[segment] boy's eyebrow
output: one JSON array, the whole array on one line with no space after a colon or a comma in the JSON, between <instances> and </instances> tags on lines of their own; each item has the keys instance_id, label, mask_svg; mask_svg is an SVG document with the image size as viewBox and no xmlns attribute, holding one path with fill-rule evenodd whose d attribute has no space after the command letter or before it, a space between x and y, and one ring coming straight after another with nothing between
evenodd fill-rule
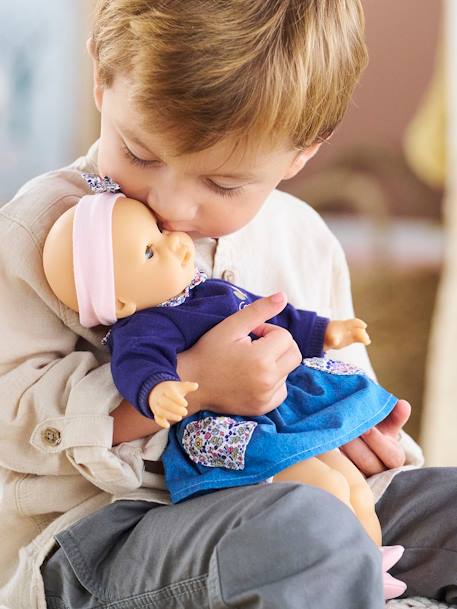
<instances>
[{"instance_id":1,"label":"boy's eyebrow","mask_svg":"<svg viewBox=\"0 0 457 609\"><path fill-rule=\"evenodd\" d=\"M149 149L135 134L126 127L126 128L122 129L122 135L126 137L131 141L150 153L151 154L153 154Z\"/></svg>"},{"instance_id":2,"label":"boy's eyebrow","mask_svg":"<svg viewBox=\"0 0 457 609\"><path fill-rule=\"evenodd\" d=\"M250 180L254 179L256 176L252 173L246 172L248 173L218 173L218 169L215 169L214 172L207 172L206 175L213 177L217 177L225 179ZM158 155L150 150L147 146L145 146L137 136L127 127L122 129L122 134L131 141L137 145L142 148L150 154L158 157Z\"/></svg>"}]
</instances>

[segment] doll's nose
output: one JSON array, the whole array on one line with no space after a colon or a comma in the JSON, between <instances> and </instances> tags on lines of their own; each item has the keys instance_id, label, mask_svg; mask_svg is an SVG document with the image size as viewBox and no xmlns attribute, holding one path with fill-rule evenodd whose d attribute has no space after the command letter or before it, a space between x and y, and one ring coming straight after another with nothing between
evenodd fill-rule
<instances>
[{"instance_id":1,"label":"doll's nose","mask_svg":"<svg viewBox=\"0 0 457 609\"><path fill-rule=\"evenodd\" d=\"M168 247L173 253L177 253L179 249L181 240L178 232L164 231L163 231L167 238Z\"/></svg>"}]
</instances>

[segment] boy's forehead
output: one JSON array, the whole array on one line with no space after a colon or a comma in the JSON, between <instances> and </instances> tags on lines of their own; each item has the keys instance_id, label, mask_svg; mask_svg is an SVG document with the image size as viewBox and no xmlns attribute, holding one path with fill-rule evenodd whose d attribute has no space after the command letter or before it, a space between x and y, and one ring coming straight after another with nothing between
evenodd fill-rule
<instances>
[{"instance_id":1,"label":"boy's forehead","mask_svg":"<svg viewBox=\"0 0 457 609\"><path fill-rule=\"evenodd\" d=\"M237 140L229 136L223 138L212 147L194 152L176 153L177 147L172 134L167 134L142 130L136 131L121 122L118 125L118 130L127 141L136 145L139 152L144 156L151 159L156 158L166 163L174 162L179 164L183 169L191 172L223 176L224 175L247 179L252 178L270 164L274 164L279 157L287 156L294 153L293 149L284 147L278 148L263 147L250 145L247 141Z\"/></svg>"},{"instance_id":2,"label":"boy's forehead","mask_svg":"<svg viewBox=\"0 0 457 609\"><path fill-rule=\"evenodd\" d=\"M213 146L207 149L185 153L178 153L179 147L172 133L165 133L142 127L142 116L125 93L127 85L120 80L115 79L113 85L105 91L106 101L105 110L109 112L115 127L121 136L127 143L134 144L136 148L144 157L157 158L167 163L172 159L190 171L198 173L244 178L249 179L267 168L269 164L276 164L279 159L297 153L286 141L280 144L255 143L246 138L236 138L229 133Z\"/></svg>"}]
</instances>

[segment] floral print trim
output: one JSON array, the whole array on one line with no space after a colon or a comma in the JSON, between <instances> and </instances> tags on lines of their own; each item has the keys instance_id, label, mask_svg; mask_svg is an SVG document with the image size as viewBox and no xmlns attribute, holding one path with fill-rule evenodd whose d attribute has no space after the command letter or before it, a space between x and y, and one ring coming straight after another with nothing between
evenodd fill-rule
<instances>
[{"instance_id":1,"label":"floral print trim","mask_svg":"<svg viewBox=\"0 0 457 609\"><path fill-rule=\"evenodd\" d=\"M360 374L366 376L365 371L360 368L346 362L330 359L314 357L316 358L305 358L302 363L309 368L315 369L321 371L336 375L353 375Z\"/></svg>"},{"instance_id":2,"label":"floral print trim","mask_svg":"<svg viewBox=\"0 0 457 609\"><path fill-rule=\"evenodd\" d=\"M95 174L81 173L82 177L87 183L93 192L98 193L108 192L111 193L116 193L121 192L120 186L109 177L107 176L103 177L103 178Z\"/></svg>"},{"instance_id":3,"label":"floral print trim","mask_svg":"<svg viewBox=\"0 0 457 609\"><path fill-rule=\"evenodd\" d=\"M245 466L245 452L257 423L247 421L239 422L229 417L222 416L220 417L206 417L202 419L193 421L186 426L182 440L183 447L190 458L193 462L209 467L221 467L233 470L243 470Z\"/></svg>"}]
</instances>

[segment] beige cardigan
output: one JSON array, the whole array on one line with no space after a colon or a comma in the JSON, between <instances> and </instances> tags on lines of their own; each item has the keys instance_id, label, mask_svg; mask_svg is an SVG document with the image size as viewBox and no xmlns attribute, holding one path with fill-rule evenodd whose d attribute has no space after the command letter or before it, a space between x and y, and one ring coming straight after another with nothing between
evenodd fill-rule
<instances>
[{"instance_id":1,"label":"beige cardigan","mask_svg":"<svg viewBox=\"0 0 457 609\"><path fill-rule=\"evenodd\" d=\"M88 191L79 171L96 171L94 146L88 155L67 168L38 177L24 186L12 201L0 209L0 426L2 433L0 444L0 467L2 498L0 505L0 605L15 609L45 608L40 566L53 545L53 535L75 521L117 498L138 498L167 503L168 498L160 476L143 471L143 457L158 460L166 442L166 432L162 431L149 439L126 443L112 449L112 419L109 414L121 400L112 382L106 349L101 343L103 328L92 330L81 327L77 315L58 302L49 289L42 271L43 242L52 223ZM215 277L223 277L262 295L283 289L295 306L315 310L326 316L344 318L352 315L349 278L345 259L339 244L320 218L311 208L286 194L274 191L257 217L241 231L217 241L203 240L196 243L201 265ZM365 349L351 346L344 355L346 359L371 370ZM420 450L410 441L412 462L420 463ZM390 474L383 474L376 479L380 491L389 482Z\"/></svg>"}]
</instances>

